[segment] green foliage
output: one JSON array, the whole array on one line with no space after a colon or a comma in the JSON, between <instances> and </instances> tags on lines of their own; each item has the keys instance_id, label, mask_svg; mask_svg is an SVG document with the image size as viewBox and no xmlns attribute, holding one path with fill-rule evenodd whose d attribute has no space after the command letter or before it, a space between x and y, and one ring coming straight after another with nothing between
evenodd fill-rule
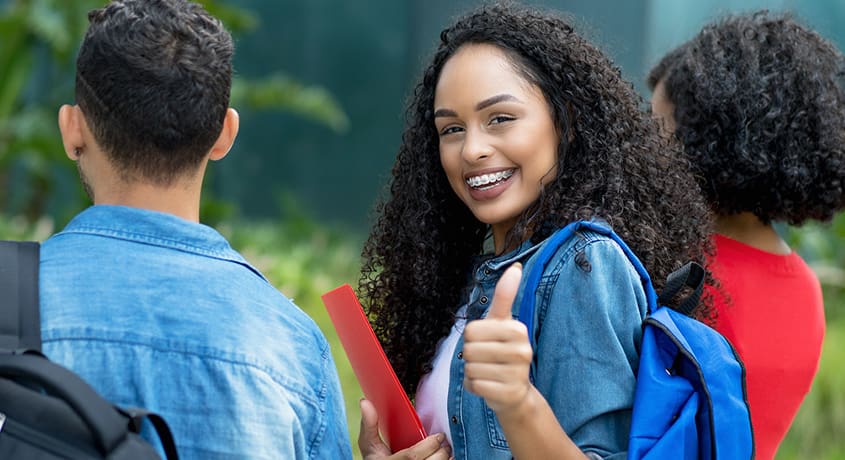
<instances>
[{"instance_id":1,"label":"green foliage","mask_svg":"<svg viewBox=\"0 0 845 460\"><path fill-rule=\"evenodd\" d=\"M800 228L788 228L785 232L787 241L811 266L818 276L826 290L826 310L828 321L845 319L845 261L845 213L840 213L829 223L809 223Z\"/></svg>"},{"instance_id":2,"label":"green foliage","mask_svg":"<svg viewBox=\"0 0 845 460\"><path fill-rule=\"evenodd\" d=\"M199 0L198 2L213 16L221 20L233 34L237 34L251 31L257 28L260 22L256 15L252 12L239 7L229 5L223 1L215 0Z\"/></svg>"},{"instance_id":3,"label":"green foliage","mask_svg":"<svg viewBox=\"0 0 845 460\"><path fill-rule=\"evenodd\" d=\"M70 86L59 72L61 83L44 81L51 78L57 70L71 67L73 51L86 23L86 11L100 3L92 0L67 1L61 0L14 0L3 3L0 12L0 185L8 192L0 196L0 210L21 215L34 222L50 208L54 217L67 217L69 213L53 208L56 176L73 176L75 168L64 156L56 125L56 111L62 101L73 100L67 96ZM84 196L78 188L69 193L64 190L60 193L74 201L84 201Z\"/></svg>"},{"instance_id":4,"label":"green foliage","mask_svg":"<svg viewBox=\"0 0 845 460\"><path fill-rule=\"evenodd\" d=\"M54 227L52 221L48 218L43 218L33 222L21 217L7 217L0 214L0 240L38 241L40 242L45 240L54 233Z\"/></svg>"},{"instance_id":5,"label":"green foliage","mask_svg":"<svg viewBox=\"0 0 845 460\"><path fill-rule=\"evenodd\" d=\"M839 460L845 459L845 441L841 438L845 430L845 375L842 371L845 366L845 320L828 321L819 371L813 385L793 423L790 430L777 455L777 460L786 460L810 458L814 459ZM840 297L836 299L838 309L843 307L844 298ZM830 304L832 298L825 301Z\"/></svg>"},{"instance_id":6,"label":"green foliage","mask_svg":"<svg viewBox=\"0 0 845 460\"><path fill-rule=\"evenodd\" d=\"M277 109L282 107L287 111L326 125L336 132L341 133L347 131L349 124L349 120L332 95L323 88L314 86L306 86L284 74L278 73L260 80L237 79L234 83L232 90L232 99L236 105L242 105L254 109Z\"/></svg>"},{"instance_id":7,"label":"green foliage","mask_svg":"<svg viewBox=\"0 0 845 460\"><path fill-rule=\"evenodd\" d=\"M48 215L60 226L90 202L78 184L74 163L66 159L56 123L57 111L62 103L72 103L75 53L87 26L87 11L105 4L105 0L0 0L0 185L7 193L0 195L0 212L20 216L34 223L43 215ZM273 110L290 112L326 126L338 133L348 130L348 119L336 99L323 88L301 84L280 71L269 77L234 77L231 106L255 110ZM233 33L246 33L260 26L259 20L252 12L220 0L201 1L212 14L222 20ZM202 215L207 221L216 222L234 215L234 207L214 197L206 183Z\"/></svg>"}]
</instances>

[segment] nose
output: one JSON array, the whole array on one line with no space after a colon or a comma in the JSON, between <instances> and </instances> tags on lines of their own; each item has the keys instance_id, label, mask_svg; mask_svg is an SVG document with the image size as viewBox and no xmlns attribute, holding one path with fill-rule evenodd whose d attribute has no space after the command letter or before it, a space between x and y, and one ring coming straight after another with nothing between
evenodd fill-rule
<instances>
[{"instance_id":1,"label":"nose","mask_svg":"<svg viewBox=\"0 0 845 460\"><path fill-rule=\"evenodd\" d=\"M480 129L467 129L462 147L462 156L465 161L472 163L486 159L492 156L494 152L494 148L489 141L489 137Z\"/></svg>"}]
</instances>

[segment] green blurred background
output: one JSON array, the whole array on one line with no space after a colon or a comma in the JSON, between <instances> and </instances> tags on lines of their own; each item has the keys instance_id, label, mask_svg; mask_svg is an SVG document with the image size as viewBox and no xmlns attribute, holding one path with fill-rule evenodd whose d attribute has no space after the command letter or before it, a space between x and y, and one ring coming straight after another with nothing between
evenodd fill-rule
<instances>
[{"instance_id":1,"label":"green blurred background","mask_svg":"<svg viewBox=\"0 0 845 460\"><path fill-rule=\"evenodd\" d=\"M332 342L348 405L351 438L357 437L361 393L318 296L342 283L357 283L360 249L371 218L372 205L385 185L402 130L405 103L428 56L433 51L440 30L458 14L482 2L475 0L212 0L201 2L233 30L236 40L236 75L232 104L241 114L241 133L232 153L209 170L202 211L203 221L216 227L284 293L312 315ZM0 238L45 239L88 203L78 183L74 165L63 154L55 121L59 104L73 102L73 62L88 10L104 3L100 0L0 0L0 188ZM760 0L550 0L525 2L570 12L578 28L615 59L628 79L648 98L642 78L663 53L694 35L704 23L724 13L761 8L792 11L841 47L845 46L845 0L788 1ZM828 327L819 374L777 458L845 459L845 333L845 219L841 215L830 225L810 225L800 229L779 227L790 243L810 262L824 284Z\"/></svg>"}]
</instances>

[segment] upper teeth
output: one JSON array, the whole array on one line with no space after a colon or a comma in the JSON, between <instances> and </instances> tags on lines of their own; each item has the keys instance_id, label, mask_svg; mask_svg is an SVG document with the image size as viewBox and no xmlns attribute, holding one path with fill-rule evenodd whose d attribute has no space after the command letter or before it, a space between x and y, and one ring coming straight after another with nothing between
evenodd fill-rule
<instances>
[{"instance_id":1,"label":"upper teeth","mask_svg":"<svg viewBox=\"0 0 845 460\"><path fill-rule=\"evenodd\" d=\"M500 181L508 178L513 175L513 170L508 170L506 171L500 171L495 173L485 174L468 178L466 181L467 184L472 187L477 187Z\"/></svg>"}]
</instances>

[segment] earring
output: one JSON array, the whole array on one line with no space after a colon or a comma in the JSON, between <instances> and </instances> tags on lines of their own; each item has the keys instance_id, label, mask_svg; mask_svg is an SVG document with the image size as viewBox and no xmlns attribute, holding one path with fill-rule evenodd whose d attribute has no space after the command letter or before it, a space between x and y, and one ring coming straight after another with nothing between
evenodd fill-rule
<instances>
[{"instance_id":1,"label":"earring","mask_svg":"<svg viewBox=\"0 0 845 460\"><path fill-rule=\"evenodd\" d=\"M80 149L78 148L74 148L74 156L77 160L79 158L80 154Z\"/></svg>"}]
</instances>

